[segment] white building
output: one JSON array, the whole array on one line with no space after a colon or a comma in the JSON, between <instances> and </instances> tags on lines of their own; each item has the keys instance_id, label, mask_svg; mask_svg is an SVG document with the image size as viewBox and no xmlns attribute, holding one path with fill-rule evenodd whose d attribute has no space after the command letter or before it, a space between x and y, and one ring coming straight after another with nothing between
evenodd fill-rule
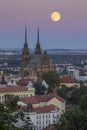
<instances>
[{"instance_id":1,"label":"white building","mask_svg":"<svg viewBox=\"0 0 87 130\"><path fill-rule=\"evenodd\" d=\"M57 107L53 105L48 105L50 106L39 107L32 109L32 112L27 112L23 113L25 114L25 117L29 117L31 121L31 123L32 123L34 128L36 129L34 130L41 130L46 127L50 125L58 122L59 120L59 108L57 108ZM24 126L24 122L21 120L19 120L17 124L16 122L16 126L18 127L22 127L23 124Z\"/></svg>"},{"instance_id":2,"label":"white building","mask_svg":"<svg viewBox=\"0 0 87 130\"><path fill-rule=\"evenodd\" d=\"M68 71L68 75L78 80L79 80L79 69L75 68L68 68L67 71Z\"/></svg>"}]
</instances>

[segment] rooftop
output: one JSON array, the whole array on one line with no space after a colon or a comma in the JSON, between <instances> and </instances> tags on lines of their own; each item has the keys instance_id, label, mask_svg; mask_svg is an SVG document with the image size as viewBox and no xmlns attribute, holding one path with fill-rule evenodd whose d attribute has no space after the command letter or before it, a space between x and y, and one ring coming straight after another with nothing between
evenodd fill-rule
<instances>
[{"instance_id":1,"label":"rooftop","mask_svg":"<svg viewBox=\"0 0 87 130\"><path fill-rule=\"evenodd\" d=\"M61 76L60 79L61 83L74 83L74 79L71 77L67 75L63 75L65 76Z\"/></svg>"},{"instance_id":2,"label":"rooftop","mask_svg":"<svg viewBox=\"0 0 87 130\"><path fill-rule=\"evenodd\" d=\"M26 87L22 86L11 86L13 87L5 86L7 87L0 88L0 93L9 92L15 92L28 91L28 88L25 86Z\"/></svg>"},{"instance_id":3,"label":"rooftop","mask_svg":"<svg viewBox=\"0 0 87 130\"><path fill-rule=\"evenodd\" d=\"M61 102L64 102L64 99L57 95L58 94L52 93L51 94L38 96L27 97L25 98L21 98L20 101L24 102L26 104L30 103L35 104L39 103L40 102L47 102L51 99L55 97L56 98Z\"/></svg>"}]
</instances>

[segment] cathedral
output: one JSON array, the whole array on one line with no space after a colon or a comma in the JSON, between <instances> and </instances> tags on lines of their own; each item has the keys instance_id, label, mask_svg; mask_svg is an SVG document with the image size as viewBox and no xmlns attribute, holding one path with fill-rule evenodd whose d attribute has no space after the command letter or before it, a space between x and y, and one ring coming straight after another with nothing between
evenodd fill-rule
<instances>
[{"instance_id":1,"label":"cathedral","mask_svg":"<svg viewBox=\"0 0 87 130\"><path fill-rule=\"evenodd\" d=\"M25 25L25 40L24 45L22 51L21 65L20 70L20 76L23 78L29 78L31 80L39 81L41 80L41 76L44 72L51 71L55 71L55 66L50 59L48 53L47 55L46 49L42 54L42 51L39 40L39 27L38 25L37 32L37 41L35 49L33 54L30 54L27 41L27 29Z\"/></svg>"}]
</instances>

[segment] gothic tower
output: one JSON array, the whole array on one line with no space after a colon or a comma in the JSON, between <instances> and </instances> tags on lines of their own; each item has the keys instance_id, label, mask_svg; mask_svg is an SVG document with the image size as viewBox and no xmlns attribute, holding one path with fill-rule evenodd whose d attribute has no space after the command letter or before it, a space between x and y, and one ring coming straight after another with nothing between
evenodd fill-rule
<instances>
[{"instance_id":1,"label":"gothic tower","mask_svg":"<svg viewBox=\"0 0 87 130\"><path fill-rule=\"evenodd\" d=\"M27 64L29 57L29 51L27 41L27 32L26 23L25 25L25 40L24 45L22 51L22 56L21 67L27 66L25 65Z\"/></svg>"},{"instance_id":2,"label":"gothic tower","mask_svg":"<svg viewBox=\"0 0 87 130\"><path fill-rule=\"evenodd\" d=\"M42 54L42 51L40 46L39 37L39 27L38 25L37 34L37 42L35 50L35 54Z\"/></svg>"}]
</instances>

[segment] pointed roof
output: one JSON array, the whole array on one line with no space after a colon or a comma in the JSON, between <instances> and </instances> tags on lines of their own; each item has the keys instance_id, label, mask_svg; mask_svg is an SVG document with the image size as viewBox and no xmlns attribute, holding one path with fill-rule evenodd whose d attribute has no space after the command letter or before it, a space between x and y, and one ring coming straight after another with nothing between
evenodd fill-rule
<instances>
[{"instance_id":1,"label":"pointed roof","mask_svg":"<svg viewBox=\"0 0 87 130\"><path fill-rule=\"evenodd\" d=\"M27 31L26 22L25 25L25 42L27 45Z\"/></svg>"},{"instance_id":2,"label":"pointed roof","mask_svg":"<svg viewBox=\"0 0 87 130\"><path fill-rule=\"evenodd\" d=\"M31 57L28 62L26 66L26 67L33 68L39 63L41 56L40 54L32 54Z\"/></svg>"},{"instance_id":3,"label":"pointed roof","mask_svg":"<svg viewBox=\"0 0 87 130\"><path fill-rule=\"evenodd\" d=\"M44 64L46 60L46 63L50 63L50 59L48 54L46 50L42 53L44 54L41 56L41 62Z\"/></svg>"},{"instance_id":4,"label":"pointed roof","mask_svg":"<svg viewBox=\"0 0 87 130\"><path fill-rule=\"evenodd\" d=\"M39 37L39 26L38 24L37 33L37 42L35 50L35 54L42 54L42 51L40 46Z\"/></svg>"},{"instance_id":5,"label":"pointed roof","mask_svg":"<svg viewBox=\"0 0 87 130\"><path fill-rule=\"evenodd\" d=\"M42 82L42 85L46 87L47 89L48 87L48 85L44 79Z\"/></svg>"},{"instance_id":6,"label":"pointed roof","mask_svg":"<svg viewBox=\"0 0 87 130\"><path fill-rule=\"evenodd\" d=\"M27 54L28 56L29 53L27 41L27 27L25 22L25 40L23 48L23 54Z\"/></svg>"},{"instance_id":7,"label":"pointed roof","mask_svg":"<svg viewBox=\"0 0 87 130\"><path fill-rule=\"evenodd\" d=\"M30 80L27 86L28 88L32 88L33 86L33 84Z\"/></svg>"}]
</instances>

